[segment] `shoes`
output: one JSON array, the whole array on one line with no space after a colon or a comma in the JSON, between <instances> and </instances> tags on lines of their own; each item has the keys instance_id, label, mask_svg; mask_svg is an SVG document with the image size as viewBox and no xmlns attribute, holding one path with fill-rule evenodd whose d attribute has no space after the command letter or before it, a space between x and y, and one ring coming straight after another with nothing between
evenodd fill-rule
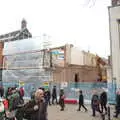
<instances>
[{"instance_id":1,"label":"shoes","mask_svg":"<svg viewBox=\"0 0 120 120\"><path fill-rule=\"evenodd\" d=\"M77 109L77 111L80 111L80 109Z\"/></svg>"},{"instance_id":2,"label":"shoes","mask_svg":"<svg viewBox=\"0 0 120 120\"><path fill-rule=\"evenodd\" d=\"M62 111L64 111L64 109L59 110Z\"/></svg>"}]
</instances>

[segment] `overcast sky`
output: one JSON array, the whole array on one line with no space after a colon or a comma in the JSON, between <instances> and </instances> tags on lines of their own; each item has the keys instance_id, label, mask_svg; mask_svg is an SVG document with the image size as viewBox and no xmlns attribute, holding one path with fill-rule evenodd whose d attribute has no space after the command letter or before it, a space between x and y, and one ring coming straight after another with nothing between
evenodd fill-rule
<instances>
[{"instance_id":1,"label":"overcast sky","mask_svg":"<svg viewBox=\"0 0 120 120\"><path fill-rule=\"evenodd\" d=\"M105 57L109 55L110 48L109 41L109 27L108 10L108 6L110 6L111 0L96 0L95 4L94 3L95 0L91 0L89 3L89 0L1 0L0 3L0 34L3 34L17 30L21 28L21 21L24 17L26 19L28 24L28 28L33 35L34 36L40 36L45 33L46 34L51 37L52 43L52 44L59 45L67 43L71 43L78 47L79 47L84 50L89 50L94 53L96 53L100 55Z\"/></svg>"}]
</instances>

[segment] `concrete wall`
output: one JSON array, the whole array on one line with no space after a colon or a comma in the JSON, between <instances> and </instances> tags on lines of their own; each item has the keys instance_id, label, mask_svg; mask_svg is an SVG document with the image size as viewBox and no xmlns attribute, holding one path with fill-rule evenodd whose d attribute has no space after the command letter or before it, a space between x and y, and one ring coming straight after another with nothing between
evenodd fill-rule
<instances>
[{"instance_id":1,"label":"concrete wall","mask_svg":"<svg viewBox=\"0 0 120 120\"><path fill-rule=\"evenodd\" d=\"M115 6L117 7L109 7L109 14L110 30L110 40L111 48L112 64L112 79L116 80L116 81L119 86L120 82L120 24L118 20L120 20L120 6Z\"/></svg>"},{"instance_id":2,"label":"concrete wall","mask_svg":"<svg viewBox=\"0 0 120 120\"><path fill-rule=\"evenodd\" d=\"M72 47L71 49L71 53L70 57L71 55L71 60L70 64L80 65L84 65L84 56L83 52L78 49L79 48Z\"/></svg>"},{"instance_id":3,"label":"concrete wall","mask_svg":"<svg viewBox=\"0 0 120 120\"><path fill-rule=\"evenodd\" d=\"M95 67L96 65L96 56L93 54L92 53L83 51L71 45L67 44L66 46L65 55L65 63L71 65L71 64L74 65L84 65L91 66Z\"/></svg>"},{"instance_id":4,"label":"concrete wall","mask_svg":"<svg viewBox=\"0 0 120 120\"><path fill-rule=\"evenodd\" d=\"M108 83L112 83L112 74L111 67L109 65L107 68L107 79Z\"/></svg>"},{"instance_id":5,"label":"concrete wall","mask_svg":"<svg viewBox=\"0 0 120 120\"><path fill-rule=\"evenodd\" d=\"M65 47L65 63L66 65L71 64L71 49L73 46L69 44L66 44Z\"/></svg>"}]
</instances>

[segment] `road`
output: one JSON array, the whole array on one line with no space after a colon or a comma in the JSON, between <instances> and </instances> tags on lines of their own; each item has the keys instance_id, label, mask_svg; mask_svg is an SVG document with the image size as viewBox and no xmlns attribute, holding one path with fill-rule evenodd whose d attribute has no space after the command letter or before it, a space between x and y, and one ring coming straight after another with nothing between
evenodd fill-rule
<instances>
[{"instance_id":1,"label":"road","mask_svg":"<svg viewBox=\"0 0 120 120\"><path fill-rule=\"evenodd\" d=\"M66 107L64 111L60 111L60 109L59 105L51 105L53 106L49 106L48 109L48 120L102 120L99 114L100 113L96 113L96 117L92 117L92 111L89 104L88 106L87 104L88 112L84 112L84 109L81 109L81 111L77 111L78 106L76 105L66 105ZM111 108L111 112L113 113L114 109L113 110L113 105ZM106 119L104 120L107 120L107 116ZM112 115L113 117L113 114Z\"/></svg>"}]
</instances>

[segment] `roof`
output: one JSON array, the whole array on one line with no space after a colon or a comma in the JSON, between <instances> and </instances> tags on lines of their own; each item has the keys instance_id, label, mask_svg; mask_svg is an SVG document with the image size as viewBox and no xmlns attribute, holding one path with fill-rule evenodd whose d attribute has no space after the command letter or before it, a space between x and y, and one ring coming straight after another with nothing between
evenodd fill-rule
<instances>
[{"instance_id":1,"label":"roof","mask_svg":"<svg viewBox=\"0 0 120 120\"><path fill-rule=\"evenodd\" d=\"M0 35L0 40L5 42L18 40L32 37L32 35L26 27L25 29L21 30L14 31L6 34Z\"/></svg>"},{"instance_id":2,"label":"roof","mask_svg":"<svg viewBox=\"0 0 120 120\"><path fill-rule=\"evenodd\" d=\"M27 22L23 19L21 23L21 29L19 30L15 30L17 31L10 32L6 34L0 35L0 41L4 41L5 42L19 40L24 39L32 37L32 35L29 31L26 26L27 26Z\"/></svg>"}]
</instances>

